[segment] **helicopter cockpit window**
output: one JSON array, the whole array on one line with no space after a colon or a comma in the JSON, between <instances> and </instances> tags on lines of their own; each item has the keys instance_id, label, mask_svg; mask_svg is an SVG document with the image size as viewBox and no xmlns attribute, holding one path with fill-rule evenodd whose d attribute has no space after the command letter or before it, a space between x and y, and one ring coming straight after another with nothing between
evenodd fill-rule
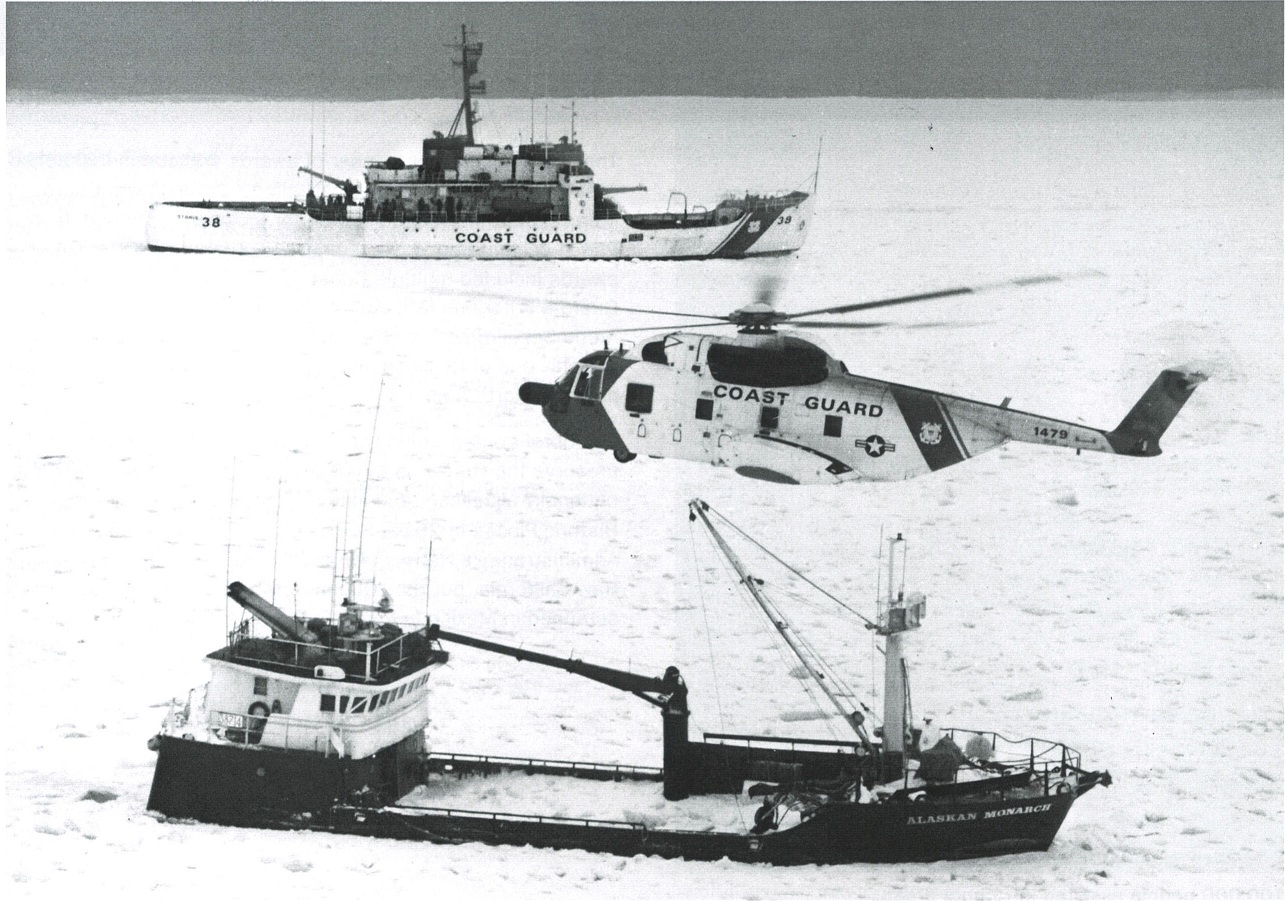
<instances>
[{"instance_id":1,"label":"helicopter cockpit window","mask_svg":"<svg viewBox=\"0 0 1285 901\"><path fill-rule=\"evenodd\" d=\"M604 367L599 365L585 364L580 364L572 392L573 397L590 400L599 400L601 396L601 389Z\"/></svg>"},{"instance_id":2,"label":"helicopter cockpit window","mask_svg":"<svg viewBox=\"0 0 1285 901\"><path fill-rule=\"evenodd\" d=\"M763 388L774 388L818 384L828 377L828 355L818 347L802 340L785 337L773 345L755 347L726 344L713 344L708 348L707 361L711 375L716 381Z\"/></svg>"}]
</instances>

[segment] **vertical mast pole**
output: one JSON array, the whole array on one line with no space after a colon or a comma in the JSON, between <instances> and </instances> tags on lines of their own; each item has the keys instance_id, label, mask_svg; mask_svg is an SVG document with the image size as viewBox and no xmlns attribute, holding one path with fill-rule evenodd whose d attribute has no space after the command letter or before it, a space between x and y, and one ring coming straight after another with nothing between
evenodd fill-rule
<instances>
[{"instance_id":1,"label":"vertical mast pole","mask_svg":"<svg viewBox=\"0 0 1285 901\"><path fill-rule=\"evenodd\" d=\"M462 75L463 89L463 108L468 145L474 144L473 119L473 114L470 82L473 71L470 65L471 61L466 26L462 24L461 31Z\"/></svg>"},{"instance_id":2,"label":"vertical mast pole","mask_svg":"<svg viewBox=\"0 0 1285 901\"><path fill-rule=\"evenodd\" d=\"M377 402L372 423L372 434L368 456L367 467L359 529L359 539L357 551L357 576L360 577L362 551L364 535L364 521L366 510L370 477L377 423L381 403L385 377L381 375L381 382L377 397Z\"/></svg>"}]
</instances>

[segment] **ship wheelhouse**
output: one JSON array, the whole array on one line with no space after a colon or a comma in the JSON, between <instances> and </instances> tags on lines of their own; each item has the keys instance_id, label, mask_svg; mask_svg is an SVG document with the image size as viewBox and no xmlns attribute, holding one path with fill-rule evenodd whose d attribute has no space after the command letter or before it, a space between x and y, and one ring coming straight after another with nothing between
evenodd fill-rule
<instances>
[{"instance_id":1,"label":"ship wheelhouse","mask_svg":"<svg viewBox=\"0 0 1285 901\"><path fill-rule=\"evenodd\" d=\"M394 624L365 622L357 612L345 612L334 623L318 618L302 623L272 622L272 637L253 637L248 619L230 634L227 645L207 655L212 674L202 702L171 714L168 732L219 744L313 752L327 755L362 759L423 730L429 722L428 684L431 671L446 662L449 656L429 639L425 629L406 631ZM266 605L266 601L236 582L228 593L242 593Z\"/></svg>"}]
</instances>

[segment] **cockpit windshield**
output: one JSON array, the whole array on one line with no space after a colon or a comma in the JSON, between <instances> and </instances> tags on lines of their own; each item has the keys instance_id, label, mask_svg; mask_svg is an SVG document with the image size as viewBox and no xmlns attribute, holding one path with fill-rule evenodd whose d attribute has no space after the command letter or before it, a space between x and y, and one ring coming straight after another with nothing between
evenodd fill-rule
<instances>
[{"instance_id":1,"label":"cockpit windshield","mask_svg":"<svg viewBox=\"0 0 1285 901\"><path fill-rule=\"evenodd\" d=\"M584 363L579 365L571 395L577 398L592 400L600 400L601 394L604 366Z\"/></svg>"},{"instance_id":2,"label":"cockpit windshield","mask_svg":"<svg viewBox=\"0 0 1285 901\"><path fill-rule=\"evenodd\" d=\"M828 377L828 355L818 347L800 339L784 336L772 344L761 346L747 346L717 343L710 346L706 357L711 375L717 381L764 388L774 388L818 384Z\"/></svg>"}]
</instances>

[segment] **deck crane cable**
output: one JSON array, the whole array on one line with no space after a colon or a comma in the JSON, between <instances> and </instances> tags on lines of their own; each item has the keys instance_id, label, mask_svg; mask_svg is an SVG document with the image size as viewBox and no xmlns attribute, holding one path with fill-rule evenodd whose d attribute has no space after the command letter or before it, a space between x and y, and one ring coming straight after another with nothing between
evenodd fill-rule
<instances>
[{"instance_id":1,"label":"deck crane cable","mask_svg":"<svg viewBox=\"0 0 1285 901\"><path fill-rule=\"evenodd\" d=\"M707 512L716 516L725 524L763 552L787 570L792 573L843 609L860 619L863 623L872 628L876 626L874 622L857 611L811 580L731 522L711 507Z\"/></svg>"},{"instance_id":2,"label":"deck crane cable","mask_svg":"<svg viewBox=\"0 0 1285 901\"><path fill-rule=\"evenodd\" d=\"M723 523L784 568L843 609L867 624L874 625L870 620L815 583L711 507L706 507L706 512L713 514ZM813 665L822 671L826 679L840 689L860 706L862 711L878 722L883 722L869 706L858 698L856 693L837 675L833 669L797 631L792 631L794 641L804 648L812 659ZM825 709L809 688L809 695L820 711ZM778 653L783 653L778 645Z\"/></svg>"},{"instance_id":3,"label":"deck crane cable","mask_svg":"<svg viewBox=\"0 0 1285 901\"><path fill-rule=\"evenodd\" d=\"M832 737L838 738L831 721L830 708L819 699L819 686L814 686L811 680L804 679L796 681L816 711L824 716L822 720ZM727 579L745 590L736 593L755 616L767 616L766 612L755 603L733 567L721 552L716 555ZM772 648L782 662L782 668L787 671L797 665L798 659L792 650L787 652L788 644L776 629L769 633L772 640ZM712 535L706 534L706 538L717 551L718 546Z\"/></svg>"},{"instance_id":4,"label":"deck crane cable","mask_svg":"<svg viewBox=\"0 0 1285 901\"><path fill-rule=\"evenodd\" d=\"M882 720L865 701L861 700L856 690L845 680L840 672L821 654L807 637L796 629L792 629L794 640L811 656L813 666L820 672L829 684L841 694L846 696L859 705L863 712L882 724ZM772 583L766 583L764 587L795 600L803 601L796 593L787 591Z\"/></svg>"},{"instance_id":5,"label":"deck crane cable","mask_svg":"<svg viewBox=\"0 0 1285 901\"><path fill-rule=\"evenodd\" d=\"M693 522L688 520L689 542L692 552L693 567L699 592L705 628L705 635L708 648L711 672L720 730L726 731L725 717L721 700L720 683L717 667L717 660L713 643L704 588L704 581L701 577ZM739 791L734 797L739 818L743 829L750 829L742 804Z\"/></svg>"}]
</instances>

